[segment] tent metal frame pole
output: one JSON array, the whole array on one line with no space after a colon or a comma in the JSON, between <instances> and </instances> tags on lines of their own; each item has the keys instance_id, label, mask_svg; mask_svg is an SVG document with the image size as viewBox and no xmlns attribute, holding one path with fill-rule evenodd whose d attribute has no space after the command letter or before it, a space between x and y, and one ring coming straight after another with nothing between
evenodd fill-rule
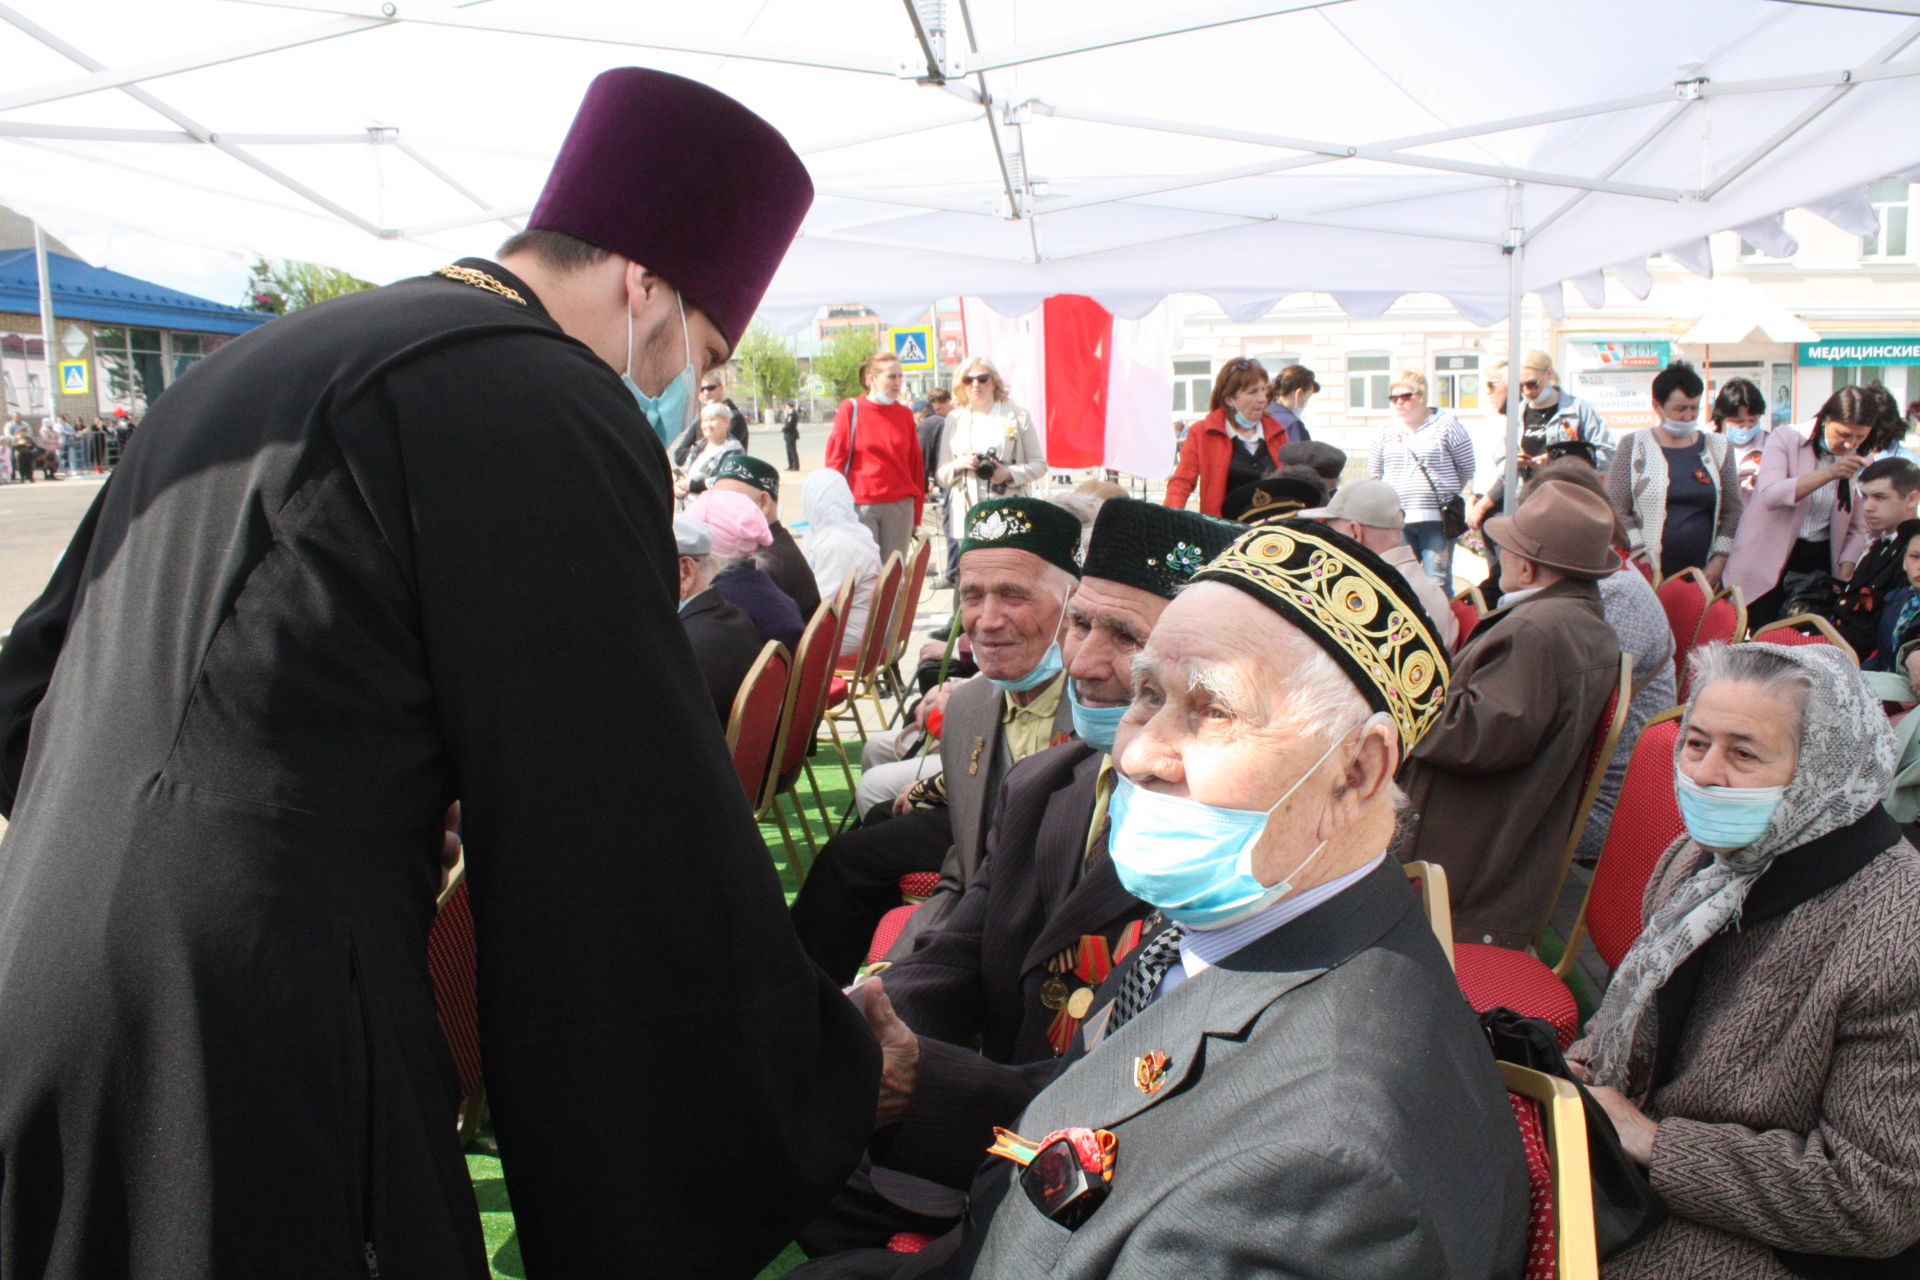
<instances>
[{"instance_id":1,"label":"tent metal frame pole","mask_svg":"<svg viewBox=\"0 0 1920 1280\"><path fill-rule=\"evenodd\" d=\"M33 225L39 315L47 382L47 419L50 424L57 416L61 385L58 353L55 344L55 320L53 310L49 265L44 230L36 219ZM32 471L29 460L29 478Z\"/></svg>"},{"instance_id":2,"label":"tent metal frame pole","mask_svg":"<svg viewBox=\"0 0 1920 1280\"><path fill-rule=\"evenodd\" d=\"M1521 439L1523 398L1520 394L1518 373L1522 354L1522 326L1524 299L1523 272L1526 239L1522 184L1510 180L1507 193L1509 220L1508 242L1504 251L1508 258L1508 277L1507 446L1503 476L1503 510L1510 515L1518 504L1518 457Z\"/></svg>"}]
</instances>

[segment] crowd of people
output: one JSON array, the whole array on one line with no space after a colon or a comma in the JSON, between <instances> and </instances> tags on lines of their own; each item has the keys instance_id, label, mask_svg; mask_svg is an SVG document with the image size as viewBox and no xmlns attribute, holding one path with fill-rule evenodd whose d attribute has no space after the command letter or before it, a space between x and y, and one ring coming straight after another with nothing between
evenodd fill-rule
<instances>
[{"instance_id":1,"label":"crowd of people","mask_svg":"<svg viewBox=\"0 0 1920 1280\"><path fill-rule=\"evenodd\" d=\"M0 443L0 483L31 483L37 478L55 481L69 475L112 470L137 424L132 418L121 416L78 421L61 414L47 414L36 424L17 411L9 414Z\"/></svg>"},{"instance_id":2,"label":"crowd of people","mask_svg":"<svg viewBox=\"0 0 1920 1280\"><path fill-rule=\"evenodd\" d=\"M801 160L764 121L703 83L631 68L595 80L526 229L487 257L291 314L224 347L154 405L151 425L0 656L0 1264L24 1280L115 1275L487 1275L425 958L435 888L460 857L477 937L480 1052L528 1275L750 1275L791 1239L807 1250L797 1277L1347 1276L1516 1280L1529 1270L1529 1161L1497 1062L1402 862L1444 867L1457 939L1522 952L1549 918L1567 846L1603 847L1636 727L1675 701L1674 638L1648 577L1697 570L1771 613L1831 617L1886 676L1920 666L1920 469L1897 452L1904 419L1877 387L1837 391L1806 428L1773 427L1752 384L1729 382L1701 425L1702 379L1678 364L1653 381L1660 426L1616 440L1538 351L1517 356L1520 492L1472 494L1473 444L1416 370L1392 378L1392 420L1359 461L1308 434L1312 371L1227 361L1159 503L1096 480L1056 493L1040 427L982 353L920 411L902 401L900 360L876 352L834 417L821 468L801 473L790 406L785 470L757 455L721 376L812 196ZM1684 828L1650 878L1641 929L1568 1057L1659 1210L1603 1261L1605 1276L1907 1275L1920 1257L1920 855L1889 807L1903 763L1886 701L1840 646L1734 643L1693 653L1672 781ZM843 662L873 630L882 565L926 536L945 541L956 611L892 729L865 733L856 805L785 906L722 737L736 689L769 641L787 646L851 582ZM1451 600L1454 542L1471 527L1488 543L1498 605L1462 629ZM1627 691L1629 728L1583 829L1574 831L1597 721ZM737 180L691 211L676 190L722 147ZM922 900L876 962L875 930L913 874ZM807 529L782 526L782 489L798 481Z\"/></svg>"}]
</instances>

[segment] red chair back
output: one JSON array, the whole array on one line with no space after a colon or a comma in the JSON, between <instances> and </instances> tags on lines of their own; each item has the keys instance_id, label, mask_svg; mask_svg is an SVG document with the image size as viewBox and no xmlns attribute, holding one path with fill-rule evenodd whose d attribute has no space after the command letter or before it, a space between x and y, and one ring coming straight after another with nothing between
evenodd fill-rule
<instances>
[{"instance_id":1,"label":"red chair back","mask_svg":"<svg viewBox=\"0 0 1920 1280\"><path fill-rule=\"evenodd\" d=\"M1751 641L1787 645L1828 644L1838 648L1858 664L1858 655L1826 618L1810 614L1801 614L1779 620L1749 637Z\"/></svg>"},{"instance_id":2,"label":"red chair back","mask_svg":"<svg viewBox=\"0 0 1920 1280\"><path fill-rule=\"evenodd\" d=\"M1680 727L1680 707L1654 717L1643 729L1634 747L1590 889L1586 909L1586 928L1598 953L1609 968L1616 968L1642 928L1642 902L1647 883L1659 858L1684 830L1674 793L1674 755Z\"/></svg>"},{"instance_id":3,"label":"red chair back","mask_svg":"<svg viewBox=\"0 0 1920 1280\"><path fill-rule=\"evenodd\" d=\"M1524 1274L1525 1280L1557 1280L1559 1273L1554 1187L1545 1128L1538 1103L1510 1090L1508 1097L1523 1142L1530 1192L1527 1256Z\"/></svg>"},{"instance_id":4,"label":"red chair back","mask_svg":"<svg viewBox=\"0 0 1920 1280\"><path fill-rule=\"evenodd\" d=\"M898 552L888 555L873 590L870 607L858 654L852 669L842 666L837 669L850 675L856 681L863 681L870 677L887 651L891 638L895 605L902 592L904 566Z\"/></svg>"},{"instance_id":5,"label":"red chair back","mask_svg":"<svg viewBox=\"0 0 1920 1280\"><path fill-rule=\"evenodd\" d=\"M459 872L442 896L428 936L428 963L439 1021L454 1061L459 1081L463 1113L483 1082L477 1014L476 950L469 892L464 872Z\"/></svg>"},{"instance_id":6,"label":"red chair back","mask_svg":"<svg viewBox=\"0 0 1920 1280\"><path fill-rule=\"evenodd\" d=\"M927 539L922 539L905 569L890 642L884 658L888 662L898 662L904 655L911 640L914 622L929 569L932 543Z\"/></svg>"},{"instance_id":7,"label":"red chair back","mask_svg":"<svg viewBox=\"0 0 1920 1280\"><path fill-rule=\"evenodd\" d=\"M1457 621L1457 633L1452 649L1455 654L1463 647L1473 629L1478 625L1481 615L1474 605L1457 597L1450 602L1452 611Z\"/></svg>"},{"instance_id":8,"label":"red chair back","mask_svg":"<svg viewBox=\"0 0 1920 1280\"><path fill-rule=\"evenodd\" d=\"M834 659L830 670L838 666L838 658L844 651L846 634L850 619L851 606L856 587L856 574L849 573L829 603L834 617L834 628L831 647Z\"/></svg>"},{"instance_id":9,"label":"red chair back","mask_svg":"<svg viewBox=\"0 0 1920 1280\"><path fill-rule=\"evenodd\" d=\"M1737 587L1714 596L1702 614L1691 649L1697 649L1712 643L1734 643L1744 635L1746 625L1746 608L1743 596ZM1679 696L1682 703L1688 700L1688 674L1682 671L1679 687Z\"/></svg>"},{"instance_id":10,"label":"red chair back","mask_svg":"<svg viewBox=\"0 0 1920 1280\"><path fill-rule=\"evenodd\" d=\"M755 811L762 807L787 697L790 662L786 648L775 641L768 641L736 692L725 739L748 803Z\"/></svg>"},{"instance_id":11,"label":"red chair back","mask_svg":"<svg viewBox=\"0 0 1920 1280\"><path fill-rule=\"evenodd\" d=\"M824 601L800 638L792 664L791 685L784 736L774 774L783 775L801 766L825 710L840 627L833 612L835 601Z\"/></svg>"},{"instance_id":12,"label":"red chair back","mask_svg":"<svg viewBox=\"0 0 1920 1280\"><path fill-rule=\"evenodd\" d=\"M1703 574L1699 570L1690 568L1673 575L1660 584L1657 593L1674 639L1676 684L1683 679L1686 661L1713 593Z\"/></svg>"},{"instance_id":13,"label":"red chair back","mask_svg":"<svg viewBox=\"0 0 1920 1280\"><path fill-rule=\"evenodd\" d=\"M1650 585L1655 585L1655 573L1649 557L1645 551L1636 551L1626 558L1626 563L1639 572Z\"/></svg>"}]
</instances>

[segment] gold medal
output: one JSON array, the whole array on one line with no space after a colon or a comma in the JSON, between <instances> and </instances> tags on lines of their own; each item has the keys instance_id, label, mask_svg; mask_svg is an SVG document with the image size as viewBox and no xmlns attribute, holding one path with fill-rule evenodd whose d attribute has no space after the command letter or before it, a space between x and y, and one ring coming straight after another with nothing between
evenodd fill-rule
<instances>
[{"instance_id":1,"label":"gold medal","mask_svg":"<svg viewBox=\"0 0 1920 1280\"><path fill-rule=\"evenodd\" d=\"M1040 989L1040 1001L1045 1008L1051 1011L1058 1011L1067 1005L1069 997L1067 983L1057 974L1051 974L1043 982Z\"/></svg>"},{"instance_id":2,"label":"gold medal","mask_svg":"<svg viewBox=\"0 0 1920 1280\"><path fill-rule=\"evenodd\" d=\"M1084 1018L1092 1006L1094 998L1094 990L1090 987L1081 987L1073 992L1066 1002L1066 1010L1069 1016L1077 1020Z\"/></svg>"}]
</instances>

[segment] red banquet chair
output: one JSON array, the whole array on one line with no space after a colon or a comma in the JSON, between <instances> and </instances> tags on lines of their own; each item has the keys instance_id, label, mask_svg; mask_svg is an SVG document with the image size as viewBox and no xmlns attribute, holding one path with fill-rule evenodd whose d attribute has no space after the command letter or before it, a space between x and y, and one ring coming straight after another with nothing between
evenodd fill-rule
<instances>
[{"instance_id":1,"label":"red banquet chair","mask_svg":"<svg viewBox=\"0 0 1920 1280\"><path fill-rule=\"evenodd\" d=\"M460 1090L460 1104L457 1116L458 1134L462 1147L473 1140L484 1106L484 1082L478 1034L476 952L469 894L463 861L455 868L439 898L428 941L428 964L438 1018L455 1064Z\"/></svg>"},{"instance_id":2,"label":"red banquet chair","mask_svg":"<svg viewBox=\"0 0 1920 1280\"><path fill-rule=\"evenodd\" d=\"M1529 1175L1530 1203L1526 1280L1597 1280L1599 1272L1584 1106L1572 1083L1503 1061L1499 1065L1523 1143Z\"/></svg>"},{"instance_id":3,"label":"red banquet chair","mask_svg":"<svg viewBox=\"0 0 1920 1280\"><path fill-rule=\"evenodd\" d=\"M1704 574L1698 568L1688 568L1671 575L1660 584L1657 593L1674 639L1674 654L1676 686L1684 679L1686 663L1702 620L1714 593Z\"/></svg>"},{"instance_id":4,"label":"red banquet chair","mask_svg":"<svg viewBox=\"0 0 1920 1280\"><path fill-rule=\"evenodd\" d=\"M781 795L788 796L811 855L819 850L798 793L798 781L804 770L824 824L831 827L831 818L812 771L808 753L824 714L840 628L834 610L837 600L822 602L800 639L792 663L777 750L757 817L763 820L770 813L779 826L791 866L801 875L795 846L779 802Z\"/></svg>"},{"instance_id":5,"label":"red banquet chair","mask_svg":"<svg viewBox=\"0 0 1920 1280\"><path fill-rule=\"evenodd\" d=\"M787 649L776 641L768 641L741 683L732 706L726 733L727 746L748 803L757 812L763 810L766 790L771 784L776 747L779 742L789 683L790 661ZM798 881L801 869L794 864L789 846L789 864Z\"/></svg>"},{"instance_id":6,"label":"red banquet chair","mask_svg":"<svg viewBox=\"0 0 1920 1280\"><path fill-rule=\"evenodd\" d=\"M873 590L870 607L858 652L849 659L844 653L837 663L828 698L829 722L850 717L862 742L866 742L867 732L858 707L858 700L863 694L870 697L884 724L884 714L876 685L880 666L888 650L894 623L894 611L902 592L905 567L898 552L887 557Z\"/></svg>"},{"instance_id":7,"label":"red banquet chair","mask_svg":"<svg viewBox=\"0 0 1920 1280\"><path fill-rule=\"evenodd\" d=\"M1778 620L1748 637L1751 641L1787 645L1829 644L1839 649L1858 665L1859 657L1852 647L1837 631L1827 619L1811 614L1801 614Z\"/></svg>"},{"instance_id":8,"label":"red banquet chair","mask_svg":"<svg viewBox=\"0 0 1920 1280\"><path fill-rule=\"evenodd\" d=\"M887 647L882 655L876 677L884 678L896 703L896 713L904 715L907 698L901 666L911 644L917 612L928 574L932 548L931 539L918 539L903 570L902 584L895 608Z\"/></svg>"},{"instance_id":9,"label":"red banquet chair","mask_svg":"<svg viewBox=\"0 0 1920 1280\"><path fill-rule=\"evenodd\" d=\"M1745 634L1747 622L1747 610L1741 590L1737 587L1722 591L1711 599L1699 622L1690 651L1714 643L1730 643L1739 641ZM1690 676L1683 668L1678 688L1681 703L1688 701Z\"/></svg>"},{"instance_id":10,"label":"red banquet chair","mask_svg":"<svg viewBox=\"0 0 1920 1280\"><path fill-rule=\"evenodd\" d=\"M1568 937L1566 949L1554 972L1563 979L1571 972L1583 941L1590 937L1604 964L1615 969L1641 930L1643 892L1659 859L1685 830L1674 794L1674 756L1684 708L1675 707L1651 718L1637 739L1584 905Z\"/></svg>"},{"instance_id":11,"label":"red banquet chair","mask_svg":"<svg viewBox=\"0 0 1920 1280\"><path fill-rule=\"evenodd\" d=\"M1634 552L1625 558L1627 565L1638 571L1650 585L1657 585L1655 572L1650 557L1646 551L1642 549Z\"/></svg>"}]
</instances>

